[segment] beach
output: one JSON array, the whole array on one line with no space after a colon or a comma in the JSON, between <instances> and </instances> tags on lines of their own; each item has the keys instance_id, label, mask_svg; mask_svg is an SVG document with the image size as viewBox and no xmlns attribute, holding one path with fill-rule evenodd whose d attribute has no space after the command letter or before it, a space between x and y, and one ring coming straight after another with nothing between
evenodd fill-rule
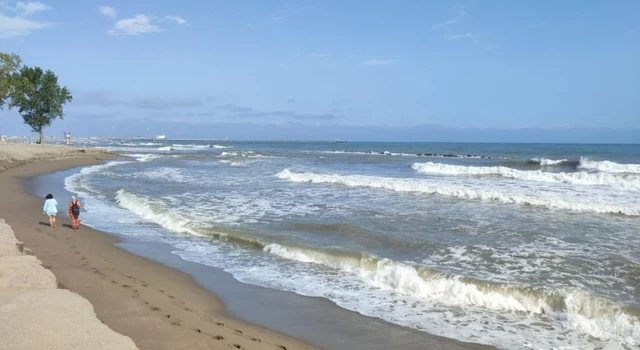
<instances>
[{"instance_id":1,"label":"beach","mask_svg":"<svg viewBox=\"0 0 640 350\"><path fill-rule=\"evenodd\" d=\"M187 274L128 252L115 245L119 241L112 236L85 226L78 231L72 231L64 215L58 215L58 227L50 228L41 213L42 199L31 195L24 187L30 184L24 180L42 174L51 173L72 168L95 165L114 160L117 156L103 151L74 149L70 152L60 146L11 145L10 148L0 149L1 165L9 170L0 171L0 213L13 230L17 238L29 248L47 270L54 274L59 287L79 294L91 303L99 320L111 329L130 338L139 349L211 349L226 348L249 349L310 349L315 348L304 341L230 316L222 301ZM479 345L463 343L391 325L380 325L382 321L369 321L364 317L353 313L353 318L364 325L361 329L370 330L358 333L357 323L350 334L363 338L351 340L352 344L369 342L376 339L370 324L384 327L382 344L394 344L386 334L405 335L408 342L404 348L402 340L395 342L401 348L463 349L486 348ZM35 155L25 151L34 147L50 148L47 152ZM306 332L314 332L314 319L306 319ZM60 209L66 210L67 198L57 198ZM341 348L336 343L328 343L330 348ZM321 336L332 338L330 333ZM44 160L53 156L56 160ZM331 304L332 309L341 310Z\"/></svg>"},{"instance_id":2,"label":"beach","mask_svg":"<svg viewBox=\"0 0 640 350\"><path fill-rule=\"evenodd\" d=\"M39 160L36 164L27 156L20 158L18 166L0 173L0 192L4 194L0 200L0 211L19 239L42 261L44 266L55 275L61 287L78 293L91 302L100 320L117 332L128 335L140 349L200 349L223 348L268 349L312 349L301 341L227 317L223 306L214 296L182 273L126 252L114 246L115 240L85 226L75 232L64 224L64 215L59 215L58 228L50 228L41 212L42 201L25 193L20 178L85 165L97 164L115 157L105 153L94 153L87 157L69 157L53 152L45 155L65 158L52 161ZM59 208L66 208L66 200L60 199Z\"/></svg>"}]
</instances>

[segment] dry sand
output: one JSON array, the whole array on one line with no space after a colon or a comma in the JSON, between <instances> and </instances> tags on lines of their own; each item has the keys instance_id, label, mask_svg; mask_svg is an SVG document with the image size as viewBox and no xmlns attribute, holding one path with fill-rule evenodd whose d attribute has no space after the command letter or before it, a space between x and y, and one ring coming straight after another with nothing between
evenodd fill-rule
<instances>
[{"instance_id":1,"label":"dry sand","mask_svg":"<svg viewBox=\"0 0 640 350\"><path fill-rule=\"evenodd\" d=\"M98 342L105 341L106 330L111 329L130 338L141 349L311 349L312 347L294 338L229 317L222 303L211 293L197 284L186 274L129 253L115 246L115 238L86 227L74 232L69 228L68 221L59 215L57 228L50 228L41 212L42 200L25 193L21 181L22 177L52 172L84 165L97 164L116 157L105 152L87 149L83 151L65 146L0 144L0 167L10 170L0 171L0 216L4 217L17 236L44 264L44 273L33 271L40 264L34 257L25 256L27 268L23 274L33 280L29 294L0 293L0 348L59 349L73 348L88 349L122 349L135 348L134 344L100 347ZM73 346L72 339L61 330L65 327L69 330L76 329L75 337L84 341L83 346ZM28 346L19 345L38 336L47 338L50 345L44 346L40 343ZM0 271L12 271L14 262L8 259L5 267L0 265ZM89 320L94 308L97 315L93 323ZM30 325L31 329L15 326L23 322ZM47 316L36 316L38 310L44 310ZM6 310L16 308L18 304L22 308L14 313ZM67 207L63 199L58 199L62 208ZM42 157L56 161L34 160ZM0 245L0 253L9 249ZM0 278L0 289L4 284L4 278ZM44 292L49 293L48 299L42 297ZM60 289L55 289L55 277ZM77 314L77 319L66 321ZM101 333L97 329L98 325L102 326Z\"/></svg>"}]
</instances>

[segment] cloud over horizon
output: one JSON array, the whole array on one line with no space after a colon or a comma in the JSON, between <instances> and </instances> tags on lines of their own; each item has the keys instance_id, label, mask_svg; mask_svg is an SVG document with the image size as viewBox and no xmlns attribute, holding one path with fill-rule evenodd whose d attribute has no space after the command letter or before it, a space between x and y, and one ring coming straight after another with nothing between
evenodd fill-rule
<instances>
[{"instance_id":1,"label":"cloud over horizon","mask_svg":"<svg viewBox=\"0 0 640 350\"><path fill-rule=\"evenodd\" d=\"M116 96L109 92L97 90L83 93L79 93L78 101L81 103L104 106L105 107L115 107L122 106L142 109L161 110L165 109L197 107L204 106L205 104L214 102L216 99L210 96L197 98L169 97L165 98L159 97L133 97L125 98Z\"/></svg>"}]
</instances>

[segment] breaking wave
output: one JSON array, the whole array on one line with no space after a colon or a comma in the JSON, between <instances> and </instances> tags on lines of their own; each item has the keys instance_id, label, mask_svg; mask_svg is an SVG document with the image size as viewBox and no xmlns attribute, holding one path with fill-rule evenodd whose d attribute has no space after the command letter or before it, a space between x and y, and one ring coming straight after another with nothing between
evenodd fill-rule
<instances>
[{"instance_id":1,"label":"breaking wave","mask_svg":"<svg viewBox=\"0 0 640 350\"><path fill-rule=\"evenodd\" d=\"M142 162L148 162L154 159L162 157L162 156L155 154L125 154L125 156L136 158L137 161Z\"/></svg>"},{"instance_id":2,"label":"breaking wave","mask_svg":"<svg viewBox=\"0 0 640 350\"><path fill-rule=\"evenodd\" d=\"M582 156L578 168L580 169L603 172L614 173L627 173L640 174L640 164L622 164L610 161L599 161L591 160Z\"/></svg>"},{"instance_id":3,"label":"breaking wave","mask_svg":"<svg viewBox=\"0 0 640 350\"><path fill-rule=\"evenodd\" d=\"M620 214L632 216L640 216L640 203L617 203L597 202L593 200L587 201L568 198L566 195L548 193L540 194L535 191L527 193L518 193L516 189L492 188L481 186L466 186L458 184L445 184L424 179L396 178L356 175L319 174L306 172L300 173L286 169L274 175L278 178L294 182L337 184L352 187L361 187L390 190L390 191L429 194L465 199L490 201L507 204L515 204L581 212L588 212L608 214Z\"/></svg>"},{"instance_id":4,"label":"breaking wave","mask_svg":"<svg viewBox=\"0 0 640 350\"><path fill-rule=\"evenodd\" d=\"M507 158L481 155L469 154L465 154L443 153L445 154L427 152L423 153L405 153L401 152L379 151L355 151L337 150L332 151L319 151L319 153L330 154L340 154L363 155L373 155L396 156L422 156L426 157L449 158L459 158L482 159L505 159ZM317 151L311 151L308 153L314 153Z\"/></svg>"},{"instance_id":5,"label":"breaking wave","mask_svg":"<svg viewBox=\"0 0 640 350\"><path fill-rule=\"evenodd\" d=\"M332 252L282 245L273 243L265 246L264 251L287 259L305 263L317 264L358 276L360 280L368 285L449 308L479 308L502 313L513 322L519 318L532 317L540 323L546 323L560 332L570 330L575 331L606 341L610 340L630 345L640 345L640 311L616 303L604 298L575 290L547 290L474 280L459 276L440 273L427 268L386 259L381 259L368 254L350 254L342 252Z\"/></svg>"},{"instance_id":6,"label":"breaking wave","mask_svg":"<svg viewBox=\"0 0 640 350\"><path fill-rule=\"evenodd\" d=\"M203 237L212 237L219 238L246 245L248 247L254 247L258 245L260 249L264 246L256 240L251 238L235 235L230 235L215 228L208 227L204 227L197 222L188 217L169 210L160 204L122 189L116 192L115 200L117 204L122 208L130 211L139 217L147 221L152 222L166 229L177 233L188 234Z\"/></svg>"},{"instance_id":7,"label":"breaking wave","mask_svg":"<svg viewBox=\"0 0 640 350\"><path fill-rule=\"evenodd\" d=\"M640 191L640 176L605 173L592 173L580 171L578 172L545 172L541 170L533 171L524 171L502 166L465 166L429 162L425 163L414 163L411 168L420 173L427 174L450 175L493 175L527 181L574 184L581 185L589 185L612 186L621 189L627 190Z\"/></svg>"},{"instance_id":8,"label":"breaking wave","mask_svg":"<svg viewBox=\"0 0 640 350\"><path fill-rule=\"evenodd\" d=\"M542 158L533 158L525 162L528 164L534 164L539 165L543 167L562 166L570 166L575 167L580 164L578 160L574 160L560 159L558 160Z\"/></svg>"},{"instance_id":9,"label":"breaking wave","mask_svg":"<svg viewBox=\"0 0 640 350\"><path fill-rule=\"evenodd\" d=\"M245 237L223 233L200 226L187 217L170 211L146 198L140 197L125 190L119 190L116 194L116 200L119 206L132 212L143 219L157 224L173 232L218 238L234 242L247 249L259 249L271 255L294 262L311 264L334 270L345 276L354 276L367 288L377 289L393 296L393 300L407 303L406 299L425 304L421 307L455 309L460 308L466 312L486 310L494 321L508 327L515 327L524 320L528 320L537 327L551 329L558 334L573 332L597 338L601 341L612 341L631 346L640 345L640 311L599 296L586 293L576 289L545 289L483 281L439 272L426 267L379 257L366 253L358 253L335 250L324 250L264 242ZM355 311L370 313L366 310L361 310L351 305ZM375 315L384 318L384 313ZM344 288L340 284L333 288ZM324 296L332 299L331 294Z\"/></svg>"},{"instance_id":10,"label":"breaking wave","mask_svg":"<svg viewBox=\"0 0 640 350\"><path fill-rule=\"evenodd\" d=\"M497 332L494 338L478 338L474 340L510 348L523 343L513 342L503 335L517 330L525 324L532 329L536 338L528 339L539 348L553 348L566 342L579 346L584 337L590 337L600 344L621 344L632 347L640 345L640 310L614 302L606 298L574 289L540 288L479 280L436 271L425 266L378 257L373 254L338 250L310 248L263 241L228 233L209 227L203 227L198 221L172 211L162 204L121 189L116 194L117 205L145 220L177 233L217 238L237 244L236 249L260 250L272 257L304 271L303 283L318 283L311 275L320 276L329 268L332 284L323 287L324 292L317 295L313 293L313 286L303 286L295 279L284 279L277 285L290 284L289 289L301 294L325 297L346 308L393 322L443 335L456 333L455 329L443 327L436 320L445 317L452 327L464 327L465 322L485 322L487 332ZM371 307L371 303L396 305L389 310L383 307ZM355 295L365 299L360 302L348 296ZM408 317L394 317L396 311Z\"/></svg>"}]
</instances>

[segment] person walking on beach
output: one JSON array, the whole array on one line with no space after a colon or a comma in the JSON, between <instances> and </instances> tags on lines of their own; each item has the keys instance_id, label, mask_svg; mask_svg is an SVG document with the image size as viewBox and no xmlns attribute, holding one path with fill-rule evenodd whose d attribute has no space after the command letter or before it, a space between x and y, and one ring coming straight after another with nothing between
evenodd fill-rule
<instances>
[{"instance_id":1,"label":"person walking on beach","mask_svg":"<svg viewBox=\"0 0 640 350\"><path fill-rule=\"evenodd\" d=\"M44 203L43 209L43 213L48 216L49 223L51 227L55 227L56 219L56 215L58 211L57 206L58 204L56 200L54 199L52 194L48 194L45 198L46 199Z\"/></svg>"},{"instance_id":2,"label":"person walking on beach","mask_svg":"<svg viewBox=\"0 0 640 350\"><path fill-rule=\"evenodd\" d=\"M72 196L71 202L69 203L68 208L68 214L71 221L72 229L76 230L79 229L79 219L81 204L75 197L76 196Z\"/></svg>"}]
</instances>

